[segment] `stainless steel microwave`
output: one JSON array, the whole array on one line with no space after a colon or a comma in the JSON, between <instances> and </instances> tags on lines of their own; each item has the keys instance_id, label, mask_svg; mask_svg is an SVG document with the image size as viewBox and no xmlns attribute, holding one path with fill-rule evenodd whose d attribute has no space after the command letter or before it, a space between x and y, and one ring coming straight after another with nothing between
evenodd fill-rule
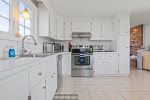
<instances>
[{"instance_id":1,"label":"stainless steel microwave","mask_svg":"<svg viewBox=\"0 0 150 100\"><path fill-rule=\"evenodd\" d=\"M43 45L43 53L51 53L60 52L64 51L64 46L59 44L55 43L44 42Z\"/></svg>"}]
</instances>

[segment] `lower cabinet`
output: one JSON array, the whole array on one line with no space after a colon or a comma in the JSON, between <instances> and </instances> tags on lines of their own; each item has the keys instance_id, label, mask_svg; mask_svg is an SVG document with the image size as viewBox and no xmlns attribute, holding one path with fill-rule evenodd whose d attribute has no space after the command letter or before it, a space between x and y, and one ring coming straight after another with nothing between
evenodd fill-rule
<instances>
[{"instance_id":1,"label":"lower cabinet","mask_svg":"<svg viewBox=\"0 0 150 100\"><path fill-rule=\"evenodd\" d=\"M25 74L19 75L17 74L13 76L11 76L15 78L11 79L10 79L11 77L10 77L3 81L6 81L1 85L0 86L0 96L1 100L27 100L28 98L28 73L23 73ZM1 84L1 80L0 82Z\"/></svg>"},{"instance_id":2,"label":"lower cabinet","mask_svg":"<svg viewBox=\"0 0 150 100\"><path fill-rule=\"evenodd\" d=\"M49 73L46 77L45 79L46 85L45 84L46 88L46 93L45 91L46 95L45 94L46 98L45 100L52 100L57 88L57 68L56 68L51 72L53 73Z\"/></svg>"},{"instance_id":3,"label":"lower cabinet","mask_svg":"<svg viewBox=\"0 0 150 100\"><path fill-rule=\"evenodd\" d=\"M118 60L117 53L98 53L94 54L94 74L97 75L114 75L118 74Z\"/></svg>"},{"instance_id":4,"label":"lower cabinet","mask_svg":"<svg viewBox=\"0 0 150 100\"><path fill-rule=\"evenodd\" d=\"M71 53L65 53L67 54L63 54L62 63L62 74L65 76L71 76Z\"/></svg>"},{"instance_id":5,"label":"lower cabinet","mask_svg":"<svg viewBox=\"0 0 150 100\"><path fill-rule=\"evenodd\" d=\"M45 79L42 80L32 89L30 93L31 99L32 100L45 100L45 86L46 88L45 83ZM51 100L51 99L50 98L50 100Z\"/></svg>"}]
</instances>

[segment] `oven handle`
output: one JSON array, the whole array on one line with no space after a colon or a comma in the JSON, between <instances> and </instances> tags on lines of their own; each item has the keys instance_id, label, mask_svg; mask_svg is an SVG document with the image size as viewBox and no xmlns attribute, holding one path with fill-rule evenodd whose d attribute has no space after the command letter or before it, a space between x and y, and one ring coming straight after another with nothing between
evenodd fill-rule
<instances>
[{"instance_id":1,"label":"oven handle","mask_svg":"<svg viewBox=\"0 0 150 100\"><path fill-rule=\"evenodd\" d=\"M93 70L93 68L72 68L72 70Z\"/></svg>"}]
</instances>

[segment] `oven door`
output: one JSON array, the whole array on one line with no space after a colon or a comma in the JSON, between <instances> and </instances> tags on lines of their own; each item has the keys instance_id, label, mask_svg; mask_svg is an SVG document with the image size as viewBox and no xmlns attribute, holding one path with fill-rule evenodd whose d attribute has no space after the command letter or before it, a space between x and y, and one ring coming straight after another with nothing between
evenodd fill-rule
<instances>
[{"instance_id":1,"label":"oven door","mask_svg":"<svg viewBox=\"0 0 150 100\"><path fill-rule=\"evenodd\" d=\"M86 68L84 69L92 68L92 63L93 65L92 59L92 55L85 55L84 57L80 57L80 55L78 54L76 55L72 55L72 69L78 69L78 68L82 69Z\"/></svg>"}]
</instances>

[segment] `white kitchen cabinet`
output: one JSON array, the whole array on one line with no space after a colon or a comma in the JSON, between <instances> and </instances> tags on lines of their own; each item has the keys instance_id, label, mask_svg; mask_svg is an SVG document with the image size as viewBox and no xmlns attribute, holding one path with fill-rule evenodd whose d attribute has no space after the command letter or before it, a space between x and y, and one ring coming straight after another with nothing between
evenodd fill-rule
<instances>
[{"instance_id":1,"label":"white kitchen cabinet","mask_svg":"<svg viewBox=\"0 0 150 100\"><path fill-rule=\"evenodd\" d=\"M80 22L72 22L72 32L81 32L82 26Z\"/></svg>"},{"instance_id":2,"label":"white kitchen cabinet","mask_svg":"<svg viewBox=\"0 0 150 100\"><path fill-rule=\"evenodd\" d=\"M62 63L62 72L64 76L71 76L71 53L66 53L68 54L63 54Z\"/></svg>"},{"instance_id":3,"label":"white kitchen cabinet","mask_svg":"<svg viewBox=\"0 0 150 100\"><path fill-rule=\"evenodd\" d=\"M55 95L55 94L57 87L57 67L55 67L53 71L47 75L45 79L46 85L45 84L46 88L45 86L46 90L46 99L44 100L52 100L54 95Z\"/></svg>"},{"instance_id":4,"label":"white kitchen cabinet","mask_svg":"<svg viewBox=\"0 0 150 100\"><path fill-rule=\"evenodd\" d=\"M46 89L45 83L45 79L41 80L30 92L31 100L45 100L45 87ZM50 100L51 100L51 99L50 98Z\"/></svg>"},{"instance_id":5,"label":"white kitchen cabinet","mask_svg":"<svg viewBox=\"0 0 150 100\"><path fill-rule=\"evenodd\" d=\"M72 32L91 32L92 30L92 23L90 22L81 22L83 23L79 22L72 22Z\"/></svg>"},{"instance_id":6,"label":"white kitchen cabinet","mask_svg":"<svg viewBox=\"0 0 150 100\"><path fill-rule=\"evenodd\" d=\"M56 39L57 34L56 33L57 27L56 29L57 25L57 19L56 14L53 7L51 7L50 12L50 17L49 15L50 19L49 17L50 21L49 19L50 23L49 21L50 25L49 27L50 31L50 37L54 39Z\"/></svg>"},{"instance_id":7,"label":"white kitchen cabinet","mask_svg":"<svg viewBox=\"0 0 150 100\"><path fill-rule=\"evenodd\" d=\"M117 75L118 73L118 56L116 55L119 55L115 52L111 52L107 53L106 52L104 53L94 53L94 74L97 75Z\"/></svg>"},{"instance_id":8,"label":"white kitchen cabinet","mask_svg":"<svg viewBox=\"0 0 150 100\"><path fill-rule=\"evenodd\" d=\"M119 36L118 42L119 42L118 48L119 54L119 73L122 74L129 74L130 68L130 46L129 48L130 42L130 37L128 36Z\"/></svg>"},{"instance_id":9,"label":"white kitchen cabinet","mask_svg":"<svg viewBox=\"0 0 150 100\"><path fill-rule=\"evenodd\" d=\"M38 32L39 36L50 37L54 39L56 39L56 34L57 36L56 31L57 23L55 22L57 22L56 18L56 14L53 7L52 6L51 4L49 7L50 8L44 7L46 6L42 3L39 3L38 6Z\"/></svg>"},{"instance_id":10,"label":"white kitchen cabinet","mask_svg":"<svg viewBox=\"0 0 150 100\"><path fill-rule=\"evenodd\" d=\"M101 36L101 40L112 40L112 31L113 33L112 29L112 25L111 21L104 21L106 22L102 22L102 29Z\"/></svg>"},{"instance_id":11,"label":"white kitchen cabinet","mask_svg":"<svg viewBox=\"0 0 150 100\"><path fill-rule=\"evenodd\" d=\"M118 20L119 26L118 24L119 31L119 35L128 36L130 36L130 16L128 15L120 15L118 16Z\"/></svg>"},{"instance_id":12,"label":"white kitchen cabinet","mask_svg":"<svg viewBox=\"0 0 150 100\"><path fill-rule=\"evenodd\" d=\"M105 71L106 73L105 69L106 71L105 66L105 62L104 62L99 59L95 59L94 62L94 74L97 75L103 74L102 75L106 74Z\"/></svg>"},{"instance_id":13,"label":"white kitchen cabinet","mask_svg":"<svg viewBox=\"0 0 150 100\"><path fill-rule=\"evenodd\" d=\"M64 25L63 18L61 16L57 16L57 40L64 40L65 38L64 29Z\"/></svg>"},{"instance_id":14,"label":"white kitchen cabinet","mask_svg":"<svg viewBox=\"0 0 150 100\"><path fill-rule=\"evenodd\" d=\"M10 81L8 77L5 81L7 82L5 82L1 85L0 86L0 96L1 100L25 100L23 99L27 100L29 92L28 91L28 73L26 73L19 75L17 74L12 77L16 77L15 78L11 80Z\"/></svg>"},{"instance_id":15,"label":"white kitchen cabinet","mask_svg":"<svg viewBox=\"0 0 150 100\"><path fill-rule=\"evenodd\" d=\"M81 27L82 29L81 28L82 32L91 32L92 30L92 22L84 22L80 25L82 25Z\"/></svg>"},{"instance_id":16,"label":"white kitchen cabinet","mask_svg":"<svg viewBox=\"0 0 150 100\"><path fill-rule=\"evenodd\" d=\"M38 32L39 36L45 36L49 37L50 33L50 28L49 30L50 24L49 22L50 18L49 16L50 16L48 8L46 8L44 4L40 3L38 5L38 9L37 7L38 11Z\"/></svg>"},{"instance_id":17,"label":"white kitchen cabinet","mask_svg":"<svg viewBox=\"0 0 150 100\"><path fill-rule=\"evenodd\" d=\"M65 40L72 40L72 23L70 22L64 22L64 28Z\"/></svg>"},{"instance_id":18,"label":"white kitchen cabinet","mask_svg":"<svg viewBox=\"0 0 150 100\"><path fill-rule=\"evenodd\" d=\"M92 30L91 34L92 34L91 40L101 40L101 23L99 22L92 22Z\"/></svg>"}]
</instances>

